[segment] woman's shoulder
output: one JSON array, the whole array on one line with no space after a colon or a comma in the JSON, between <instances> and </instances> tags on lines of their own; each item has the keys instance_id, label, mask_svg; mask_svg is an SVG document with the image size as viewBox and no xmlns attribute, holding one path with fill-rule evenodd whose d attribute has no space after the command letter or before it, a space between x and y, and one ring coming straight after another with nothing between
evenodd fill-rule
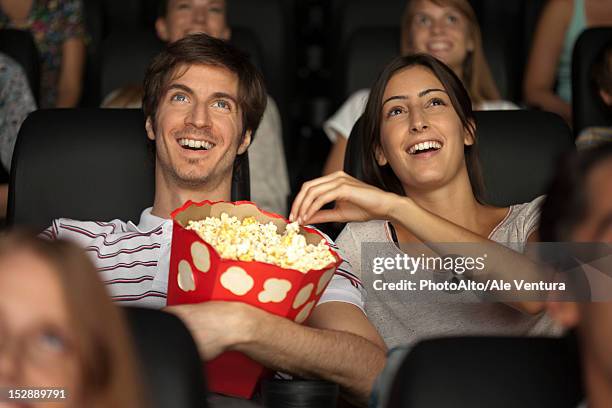
<instances>
[{"instance_id":1,"label":"woman's shoulder","mask_svg":"<svg viewBox=\"0 0 612 408\"><path fill-rule=\"evenodd\" d=\"M545 196L542 195L531 201L510 206L505 217L490 234L490 239L500 242L502 241L509 242L525 242L529 236L538 226L541 209Z\"/></svg>"},{"instance_id":2,"label":"woman's shoulder","mask_svg":"<svg viewBox=\"0 0 612 408\"><path fill-rule=\"evenodd\" d=\"M376 242L380 241L386 238L387 230L387 226L386 228L387 221L383 220L370 220L372 221L360 222L351 222L347 223L341 234L351 236L356 240L363 242L371 241Z\"/></svg>"},{"instance_id":3,"label":"woman's shoulder","mask_svg":"<svg viewBox=\"0 0 612 408\"><path fill-rule=\"evenodd\" d=\"M516 110L520 109L518 105L510 101L504 100L486 100L481 102L476 106L477 110L487 111L490 110Z\"/></svg>"}]
</instances>

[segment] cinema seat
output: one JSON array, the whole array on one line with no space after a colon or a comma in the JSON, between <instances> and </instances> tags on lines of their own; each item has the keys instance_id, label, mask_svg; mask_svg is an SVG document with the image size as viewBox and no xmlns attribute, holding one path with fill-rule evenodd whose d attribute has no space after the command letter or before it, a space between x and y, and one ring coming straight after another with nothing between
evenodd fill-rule
<instances>
[{"instance_id":1,"label":"cinema seat","mask_svg":"<svg viewBox=\"0 0 612 408\"><path fill-rule=\"evenodd\" d=\"M84 220L96 220L105 221L117 218L137 222L143 209L152 205L154 194L154 157L148 150L142 110L120 109L52 109L33 112L22 125L14 151L10 178L7 222L9 226L27 226L40 230L50 225L53 219L63 217ZM234 176L231 195L234 200L246 200L250 199L249 184L248 159L245 154Z\"/></svg>"},{"instance_id":2,"label":"cinema seat","mask_svg":"<svg viewBox=\"0 0 612 408\"><path fill-rule=\"evenodd\" d=\"M148 397L153 408L177 407L176 408L206 407L206 391L203 368L197 348L191 335L186 327L179 318L171 314L157 310L133 307L122 308L126 315L143 376Z\"/></svg>"},{"instance_id":3,"label":"cinema seat","mask_svg":"<svg viewBox=\"0 0 612 408\"><path fill-rule=\"evenodd\" d=\"M523 338L462 337L426 340L418 344L406 355L390 385L390 392L385 408L420 408L443 407L466 408L574 408L578 406L583 396L579 359L575 342L572 338Z\"/></svg>"},{"instance_id":4,"label":"cinema seat","mask_svg":"<svg viewBox=\"0 0 612 408\"><path fill-rule=\"evenodd\" d=\"M557 159L561 154L574 148L571 132L563 120L555 114L539 111L516 110L518 111L475 111L481 165L486 192L484 198L487 203L498 206L505 206L530 201L540 195L544 194L552 177ZM361 163L363 155L360 146L360 120L351 131L343 170L357 178L363 178Z\"/></svg>"},{"instance_id":5,"label":"cinema seat","mask_svg":"<svg viewBox=\"0 0 612 408\"><path fill-rule=\"evenodd\" d=\"M0 29L0 52L6 54L17 62L23 69L28 81L31 91L38 103L39 98L40 76L41 64L37 46L31 33L28 31L13 29Z\"/></svg>"}]
</instances>

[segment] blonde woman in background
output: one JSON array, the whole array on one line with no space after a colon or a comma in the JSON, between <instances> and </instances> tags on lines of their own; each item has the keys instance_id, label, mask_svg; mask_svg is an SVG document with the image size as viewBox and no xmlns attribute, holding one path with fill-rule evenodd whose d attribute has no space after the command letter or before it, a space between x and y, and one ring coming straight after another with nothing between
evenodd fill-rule
<instances>
[{"instance_id":1,"label":"blonde woman in background","mask_svg":"<svg viewBox=\"0 0 612 408\"><path fill-rule=\"evenodd\" d=\"M66 398L37 403L36 407L145 408L131 342L125 320L119 309L113 305L98 277L96 270L82 250L65 241L47 241L22 233L11 233L0 238L0 388L21 389L32 387L66 389ZM0 407L22 406L8 403L0 398Z\"/></svg>"},{"instance_id":2,"label":"blonde woman in background","mask_svg":"<svg viewBox=\"0 0 612 408\"><path fill-rule=\"evenodd\" d=\"M475 13L467 0L412 0L407 3L401 23L401 54L424 53L432 55L449 66L462 81L469 93L475 110L495 110L518 109L512 102L502 101L484 54L481 35ZM324 123L324 129L328 137L334 144L327 160L323 173L327 174L342 170L347 141L353 126L364 111L369 95L369 89L363 89L352 94L336 113Z\"/></svg>"}]
</instances>

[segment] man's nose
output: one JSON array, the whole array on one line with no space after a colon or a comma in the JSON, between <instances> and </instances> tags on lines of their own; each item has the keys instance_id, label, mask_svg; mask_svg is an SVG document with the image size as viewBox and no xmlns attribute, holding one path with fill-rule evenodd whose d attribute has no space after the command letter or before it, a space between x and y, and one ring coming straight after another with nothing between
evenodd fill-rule
<instances>
[{"instance_id":1,"label":"man's nose","mask_svg":"<svg viewBox=\"0 0 612 408\"><path fill-rule=\"evenodd\" d=\"M195 104L192 108L187 118L187 122L197 128L202 128L210 126L210 116L209 112L208 107L203 104Z\"/></svg>"}]
</instances>

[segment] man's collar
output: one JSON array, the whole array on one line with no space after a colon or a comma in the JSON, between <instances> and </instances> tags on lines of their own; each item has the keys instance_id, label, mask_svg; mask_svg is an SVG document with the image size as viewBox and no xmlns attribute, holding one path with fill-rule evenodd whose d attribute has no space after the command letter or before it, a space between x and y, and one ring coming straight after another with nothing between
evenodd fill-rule
<instances>
[{"instance_id":1,"label":"man's collar","mask_svg":"<svg viewBox=\"0 0 612 408\"><path fill-rule=\"evenodd\" d=\"M151 231L159 227L165 223L171 223L171 219L165 219L152 214L151 215L152 206L143 210L141 214L140 220L138 225L135 225L132 221L128 222L128 226L133 229L141 233L146 233Z\"/></svg>"}]
</instances>

